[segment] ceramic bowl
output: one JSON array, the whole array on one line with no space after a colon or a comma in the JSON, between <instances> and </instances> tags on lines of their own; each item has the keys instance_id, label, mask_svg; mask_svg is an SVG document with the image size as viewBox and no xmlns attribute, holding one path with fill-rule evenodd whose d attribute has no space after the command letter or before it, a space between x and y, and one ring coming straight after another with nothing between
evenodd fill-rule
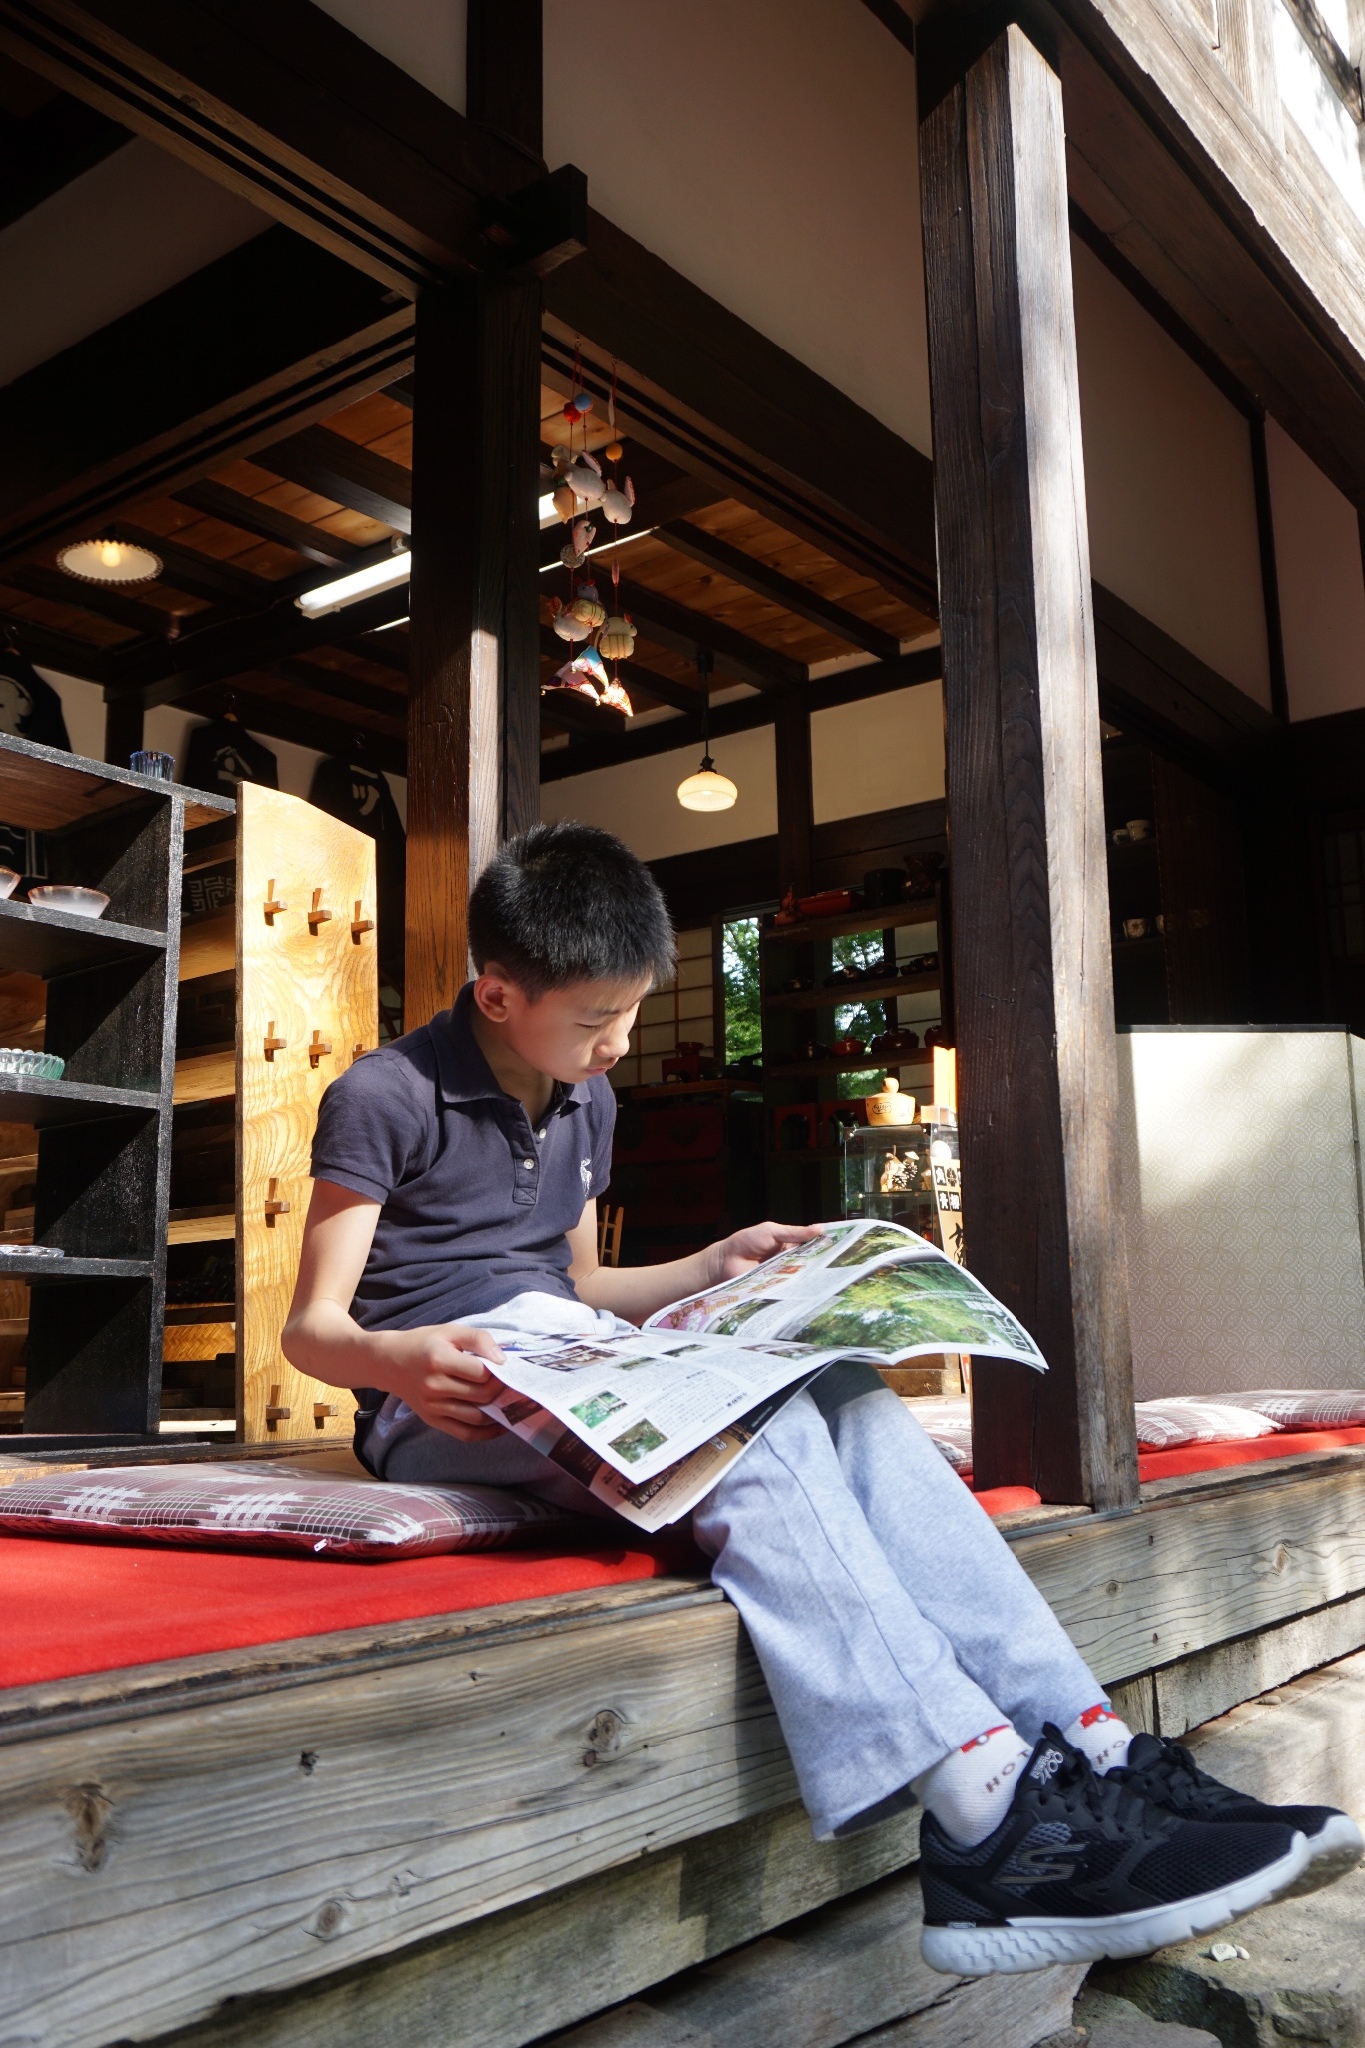
<instances>
[{"instance_id":1,"label":"ceramic bowl","mask_svg":"<svg viewBox=\"0 0 1365 2048\"><path fill-rule=\"evenodd\" d=\"M37 1260L53 1260L62 1258L66 1254L60 1249L34 1244L8 1245L0 1248L6 1256L27 1258Z\"/></svg>"},{"instance_id":2,"label":"ceramic bowl","mask_svg":"<svg viewBox=\"0 0 1365 2048\"><path fill-rule=\"evenodd\" d=\"M70 884L43 884L33 886L28 893L28 902L36 907L93 919L102 916L109 906L110 899L108 895L98 890Z\"/></svg>"},{"instance_id":3,"label":"ceramic bowl","mask_svg":"<svg viewBox=\"0 0 1365 2048\"><path fill-rule=\"evenodd\" d=\"M64 1071L65 1063L58 1055L24 1049L0 1048L0 1072L31 1076L44 1079L60 1079Z\"/></svg>"},{"instance_id":4,"label":"ceramic bowl","mask_svg":"<svg viewBox=\"0 0 1365 2048\"><path fill-rule=\"evenodd\" d=\"M17 872L0 866L0 900L6 900L12 896L21 878Z\"/></svg>"}]
</instances>

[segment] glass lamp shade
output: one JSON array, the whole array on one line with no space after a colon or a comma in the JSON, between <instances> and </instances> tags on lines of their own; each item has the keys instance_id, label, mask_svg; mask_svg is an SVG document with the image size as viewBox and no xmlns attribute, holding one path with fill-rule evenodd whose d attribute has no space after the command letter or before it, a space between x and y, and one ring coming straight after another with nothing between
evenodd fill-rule
<instances>
[{"instance_id":1,"label":"glass lamp shade","mask_svg":"<svg viewBox=\"0 0 1365 2048\"><path fill-rule=\"evenodd\" d=\"M677 788L677 800L683 808L700 812L717 812L729 809L736 803L738 793L737 786L728 778L715 771L711 757L707 754L703 759L699 770L682 781Z\"/></svg>"},{"instance_id":2,"label":"glass lamp shade","mask_svg":"<svg viewBox=\"0 0 1365 2048\"><path fill-rule=\"evenodd\" d=\"M60 550L57 556L58 567L74 578L100 584L125 585L144 583L155 579L162 573L163 563L151 550L131 543L109 539L96 539L73 544Z\"/></svg>"}]
</instances>

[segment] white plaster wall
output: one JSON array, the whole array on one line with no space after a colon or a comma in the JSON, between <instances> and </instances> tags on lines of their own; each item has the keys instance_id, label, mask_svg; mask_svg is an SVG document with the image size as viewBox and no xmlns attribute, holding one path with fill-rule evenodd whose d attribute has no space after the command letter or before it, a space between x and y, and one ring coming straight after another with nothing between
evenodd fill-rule
<instances>
[{"instance_id":1,"label":"white plaster wall","mask_svg":"<svg viewBox=\"0 0 1365 2048\"><path fill-rule=\"evenodd\" d=\"M1121 1182L1126 1224L1135 1384L1139 1400L1175 1393L1365 1386L1365 1285L1356 1130L1365 1043L1344 1033L1181 1029L1119 1034Z\"/></svg>"},{"instance_id":2,"label":"white plaster wall","mask_svg":"<svg viewBox=\"0 0 1365 2048\"><path fill-rule=\"evenodd\" d=\"M816 824L941 798L944 794L944 741L941 685L936 682L812 713L813 816Z\"/></svg>"},{"instance_id":3,"label":"white plaster wall","mask_svg":"<svg viewBox=\"0 0 1365 2048\"><path fill-rule=\"evenodd\" d=\"M1274 420L1266 421L1267 451L1290 719L1304 719L1365 706L1365 587L1359 519L1355 508Z\"/></svg>"},{"instance_id":4,"label":"white plaster wall","mask_svg":"<svg viewBox=\"0 0 1365 2048\"><path fill-rule=\"evenodd\" d=\"M0 384L6 383L121 316L272 226L269 216L151 143L137 138L0 232Z\"/></svg>"},{"instance_id":5,"label":"white plaster wall","mask_svg":"<svg viewBox=\"0 0 1365 2048\"><path fill-rule=\"evenodd\" d=\"M541 816L546 820L572 818L616 833L642 859L653 860L773 834L777 828L774 734L770 726L712 740L714 765L738 785L739 797L732 810L716 813L686 812L676 800L677 784L699 766L699 749L692 747L651 757L618 768L602 769L541 785Z\"/></svg>"},{"instance_id":6,"label":"white plaster wall","mask_svg":"<svg viewBox=\"0 0 1365 2048\"><path fill-rule=\"evenodd\" d=\"M914 59L856 0L545 0L545 154L551 166L573 160L587 173L592 204L720 302L825 377L925 453L931 446L919 211Z\"/></svg>"},{"instance_id":7,"label":"white plaster wall","mask_svg":"<svg viewBox=\"0 0 1365 2048\"><path fill-rule=\"evenodd\" d=\"M1072 248L1090 546L1094 577L1264 707L1270 706L1270 685L1249 432L1245 419L1085 247L1073 239Z\"/></svg>"},{"instance_id":8,"label":"white plaster wall","mask_svg":"<svg viewBox=\"0 0 1365 2048\"><path fill-rule=\"evenodd\" d=\"M466 11L464 0L316 0L322 10L460 112L466 110Z\"/></svg>"}]
</instances>

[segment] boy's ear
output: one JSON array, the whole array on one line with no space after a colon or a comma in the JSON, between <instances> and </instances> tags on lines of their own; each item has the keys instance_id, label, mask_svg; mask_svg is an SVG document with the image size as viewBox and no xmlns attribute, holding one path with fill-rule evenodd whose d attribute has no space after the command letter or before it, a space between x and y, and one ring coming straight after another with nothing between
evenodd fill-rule
<instances>
[{"instance_id":1,"label":"boy's ear","mask_svg":"<svg viewBox=\"0 0 1365 2048\"><path fill-rule=\"evenodd\" d=\"M476 977L473 990L473 1001L488 1021L497 1024L505 1023L510 1015L509 978L491 961Z\"/></svg>"}]
</instances>

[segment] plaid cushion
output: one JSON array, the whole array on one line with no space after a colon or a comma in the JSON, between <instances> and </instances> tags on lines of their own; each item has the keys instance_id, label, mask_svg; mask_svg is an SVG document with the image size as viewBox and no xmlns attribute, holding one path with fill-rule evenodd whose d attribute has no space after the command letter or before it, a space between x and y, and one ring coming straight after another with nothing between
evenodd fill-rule
<instances>
[{"instance_id":1,"label":"plaid cushion","mask_svg":"<svg viewBox=\"0 0 1365 2048\"><path fill-rule=\"evenodd\" d=\"M166 1465L143 1468L110 1468L44 1476L0 1489L0 1530L10 1534L69 1536L303 1555L348 1560L379 1560L550 1543L597 1526L557 1506L509 1489L472 1485L438 1487L372 1482L301 1473L287 1465L243 1463L232 1465Z\"/></svg>"},{"instance_id":2,"label":"plaid cushion","mask_svg":"<svg viewBox=\"0 0 1365 2048\"><path fill-rule=\"evenodd\" d=\"M1221 1394L1216 1397L1219 1402L1255 1412L1283 1430L1341 1427L1365 1424L1365 1389L1267 1390Z\"/></svg>"}]
</instances>

